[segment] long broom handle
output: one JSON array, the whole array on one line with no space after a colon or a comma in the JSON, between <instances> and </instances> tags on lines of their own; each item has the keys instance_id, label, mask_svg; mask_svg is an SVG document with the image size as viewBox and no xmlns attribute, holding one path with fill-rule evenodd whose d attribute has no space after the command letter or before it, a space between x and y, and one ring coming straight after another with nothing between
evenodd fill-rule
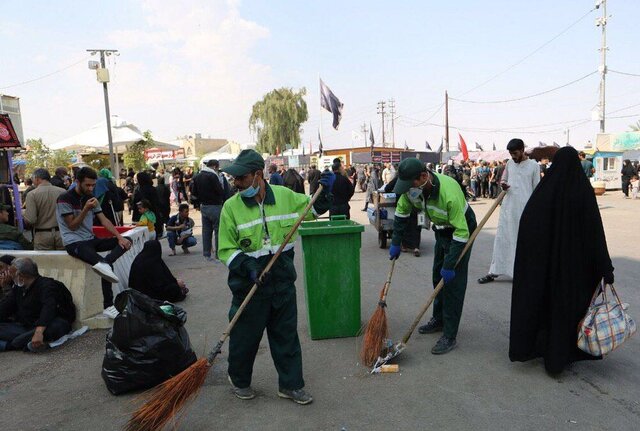
<instances>
[{"instance_id":1,"label":"long broom handle","mask_svg":"<svg viewBox=\"0 0 640 431\"><path fill-rule=\"evenodd\" d=\"M483 227L506 195L507 191L502 191L495 200L493 204L476 228L470 237L465 246L456 263L456 267L458 265L470 248ZM413 322L409 329L405 334L402 340L402 344L406 344L417 326L428 309L444 286L444 279L441 279L435 288L433 292Z\"/></svg>"},{"instance_id":2,"label":"long broom handle","mask_svg":"<svg viewBox=\"0 0 640 431\"><path fill-rule=\"evenodd\" d=\"M282 252L284 248L288 243L304 220L323 190L323 185L319 183L319 187L287 235L258 278L258 283L255 283L243 301L232 319L229 323L215 347L209 353L207 357L208 364L212 364L215 357L219 354L224 343L249 302L257 290L260 282L264 275L269 272Z\"/></svg>"},{"instance_id":3,"label":"long broom handle","mask_svg":"<svg viewBox=\"0 0 640 431\"><path fill-rule=\"evenodd\" d=\"M397 259L392 259L390 268L387 279L384 286L381 298L380 297L379 305L383 306L386 305L386 299L391 282L392 277L395 265Z\"/></svg>"}]
</instances>

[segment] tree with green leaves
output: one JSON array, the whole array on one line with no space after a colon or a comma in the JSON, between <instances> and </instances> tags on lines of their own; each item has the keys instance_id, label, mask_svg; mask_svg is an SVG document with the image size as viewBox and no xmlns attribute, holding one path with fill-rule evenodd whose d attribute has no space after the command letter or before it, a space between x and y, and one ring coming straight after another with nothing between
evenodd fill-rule
<instances>
[{"instance_id":1,"label":"tree with green leaves","mask_svg":"<svg viewBox=\"0 0 640 431\"><path fill-rule=\"evenodd\" d=\"M304 87L295 92L292 88L275 89L263 96L262 100L254 103L249 121L250 130L257 134L257 151L275 154L278 150L283 151L287 148L299 148L300 141L301 124L305 122L308 118L307 104L304 98L306 91Z\"/></svg>"},{"instance_id":2,"label":"tree with green leaves","mask_svg":"<svg viewBox=\"0 0 640 431\"><path fill-rule=\"evenodd\" d=\"M26 161L25 174L29 176L37 169L43 167L49 170L51 174L58 167L63 167L68 168L71 163L71 154L65 150L50 150L43 142L41 138L37 139L28 139L27 142L28 151L26 151L24 157Z\"/></svg>"},{"instance_id":3,"label":"tree with green leaves","mask_svg":"<svg viewBox=\"0 0 640 431\"><path fill-rule=\"evenodd\" d=\"M126 152L123 157L125 167L132 168L137 172L143 170L147 165L144 154L145 150L154 146L155 144L151 131L148 130L143 133L145 139L129 145Z\"/></svg>"},{"instance_id":4,"label":"tree with green leaves","mask_svg":"<svg viewBox=\"0 0 640 431\"><path fill-rule=\"evenodd\" d=\"M640 121L639 119L636 123L629 126L631 131L634 132L640 132Z\"/></svg>"}]
</instances>

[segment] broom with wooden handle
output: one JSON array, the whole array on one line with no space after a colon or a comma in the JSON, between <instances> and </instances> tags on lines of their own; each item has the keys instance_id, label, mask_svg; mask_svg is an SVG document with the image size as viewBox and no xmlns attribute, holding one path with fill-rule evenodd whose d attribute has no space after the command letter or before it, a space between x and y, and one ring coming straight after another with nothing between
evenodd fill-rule
<instances>
[{"instance_id":1,"label":"broom with wooden handle","mask_svg":"<svg viewBox=\"0 0 640 431\"><path fill-rule=\"evenodd\" d=\"M361 352L361 360L367 367L371 367L382 352L384 343L388 336L388 328L386 312L386 300L391 281L392 275L394 270L396 259L392 259L390 268L387 279L382 289L376 309L367 323L363 338L363 344Z\"/></svg>"},{"instance_id":2,"label":"broom with wooden handle","mask_svg":"<svg viewBox=\"0 0 640 431\"><path fill-rule=\"evenodd\" d=\"M125 427L125 431L155 431L160 430L173 418L191 401L195 398L204 383L208 373L212 366L215 359L220 353L224 343L249 302L257 290L264 275L270 271L283 250L306 217L323 190L322 184L321 184L296 222L266 266L229 323L218 342L208 354L206 358L201 358L179 374L164 382L152 390L149 398L146 403L136 410Z\"/></svg>"},{"instance_id":3,"label":"broom with wooden handle","mask_svg":"<svg viewBox=\"0 0 640 431\"><path fill-rule=\"evenodd\" d=\"M422 318L444 286L444 280L441 279L428 299L403 337L401 341L392 346L386 356L378 358L374 366L374 371L381 365L396 357L405 349L406 345ZM503 200L507 192L503 190L495 200L490 208L469 238L456 263L457 266L471 247L476 238L493 213Z\"/></svg>"}]
</instances>

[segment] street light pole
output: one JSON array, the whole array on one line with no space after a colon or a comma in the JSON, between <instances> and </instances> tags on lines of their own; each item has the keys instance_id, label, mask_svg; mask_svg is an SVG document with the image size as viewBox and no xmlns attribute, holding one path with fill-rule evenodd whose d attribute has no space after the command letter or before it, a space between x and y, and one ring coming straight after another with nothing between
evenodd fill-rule
<instances>
[{"instance_id":1,"label":"street light pole","mask_svg":"<svg viewBox=\"0 0 640 431\"><path fill-rule=\"evenodd\" d=\"M105 76L98 75L98 81L103 83L103 88L106 118L106 122L108 138L109 155L110 169L113 175L117 178L118 173L117 169L119 164L114 152L112 133L111 126L110 111L108 91L108 86L109 76L108 78L108 71ZM100 54L100 65L101 69L107 71L105 57L108 55L117 54L118 50L98 49L88 49L87 51L94 55L98 53Z\"/></svg>"}]
</instances>

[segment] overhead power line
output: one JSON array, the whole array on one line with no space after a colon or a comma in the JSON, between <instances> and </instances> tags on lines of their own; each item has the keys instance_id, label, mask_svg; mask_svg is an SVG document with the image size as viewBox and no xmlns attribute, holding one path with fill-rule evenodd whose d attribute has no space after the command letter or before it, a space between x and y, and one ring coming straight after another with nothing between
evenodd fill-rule
<instances>
[{"instance_id":1,"label":"overhead power line","mask_svg":"<svg viewBox=\"0 0 640 431\"><path fill-rule=\"evenodd\" d=\"M10 88L19 86L27 84L44 79L69 69L87 60L86 57L74 63L62 68L44 75L28 80L1 87L0 86L0 90L4 90Z\"/></svg>"},{"instance_id":2,"label":"overhead power line","mask_svg":"<svg viewBox=\"0 0 640 431\"><path fill-rule=\"evenodd\" d=\"M640 74L636 74L632 73L618 71L609 69L608 72L609 72L622 75L637 77L640 77Z\"/></svg>"},{"instance_id":3,"label":"overhead power line","mask_svg":"<svg viewBox=\"0 0 640 431\"><path fill-rule=\"evenodd\" d=\"M594 71L590 73L572 81L557 87L544 91L530 95L521 97L503 100L483 101L459 99L452 97L448 98L455 101L466 103L481 104L496 104L514 102L536 97L553 92L571 85L581 81L599 72L598 71Z\"/></svg>"},{"instance_id":4,"label":"overhead power line","mask_svg":"<svg viewBox=\"0 0 640 431\"><path fill-rule=\"evenodd\" d=\"M593 8L552 38L538 47L522 58L505 69L501 71L484 81L472 88L459 95L463 96L481 87L519 65L532 56L554 41L567 32L572 28L579 23L595 10L595 8Z\"/></svg>"}]
</instances>

